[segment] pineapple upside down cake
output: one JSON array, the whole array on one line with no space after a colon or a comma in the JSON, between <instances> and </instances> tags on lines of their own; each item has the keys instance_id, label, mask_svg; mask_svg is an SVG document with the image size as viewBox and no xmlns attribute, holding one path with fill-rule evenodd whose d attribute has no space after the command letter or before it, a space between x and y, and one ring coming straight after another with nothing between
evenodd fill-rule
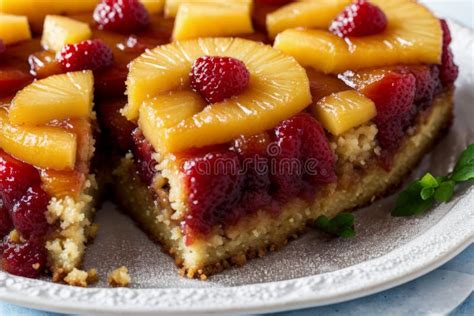
<instances>
[{"instance_id":1,"label":"pineapple upside down cake","mask_svg":"<svg viewBox=\"0 0 474 316\"><path fill-rule=\"evenodd\" d=\"M54 281L85 286L95 273L79 270L86 246L98 231L92 220L102 188L110 185L115 190L112 198L175 259L182 275L204 279L209 275L281 247L321 215L333 218L339 213L362 206L384 195L404 179L452 121L454 83L458 73L450 47L451 37L447 24L414 0L316 0L296 1L274 0L196 0L100 0L65 1L3 0L0 5L0 194L1 268L10 273L31 278L50 272Z\"/></svg>"}]
</instances>

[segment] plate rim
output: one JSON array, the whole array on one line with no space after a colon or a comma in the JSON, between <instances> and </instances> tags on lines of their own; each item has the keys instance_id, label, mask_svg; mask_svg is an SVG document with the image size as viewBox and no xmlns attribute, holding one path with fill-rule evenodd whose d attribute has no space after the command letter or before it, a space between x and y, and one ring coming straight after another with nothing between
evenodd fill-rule
<instances>
[{"instance_id":1,"label":"plate rim","mask_svg":"<svg viewBox=\"0 0 474 316\"><path fill-rule=\"evenodd\" d=\"M313 307L343 302L380 292L410 281L434 270L454 257L474 242L474 187L470 187L452 201L442 206L451 209L435 225L405 244L382 256L342 269L326 273L287 280L238 286L213 288L184 288L140 289L80 288L39 280L34 280L10 275L0 271L0 300L31 308L64 313L113 314L155 315L159 314L176 315L190 315L275 312ZM450 20L451 25L458 31L467 32L472 38L473 30ZM405 257L417 255L418 260L407 265L398 256ZM319 290L339 287L339 291L330 290L328 295L320 295ZM360 285L361 280L366 280L371 279L365 286ZM180 307L170 302L180 302Z\"/></svg>"}]
</instances>

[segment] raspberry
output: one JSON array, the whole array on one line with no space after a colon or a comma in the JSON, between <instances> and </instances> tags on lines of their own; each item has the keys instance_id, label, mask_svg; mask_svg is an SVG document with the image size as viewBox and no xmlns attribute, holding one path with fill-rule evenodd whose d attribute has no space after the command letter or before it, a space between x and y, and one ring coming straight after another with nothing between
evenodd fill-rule
<instances>
[{"instance_id":1,"label":"raspberry","mask_svg":"<svg viewBox=\"0 0 474 316\"><path fill-rule=\"evenodd\" d=\"M142 3L137 0L102 0L96 7L93 14L93 18L98 25L100 29L124 33L128 33L138 31L148 26L150 20L148 12Z\"/></svg>"},{"instance_id":2,"label":"raspberry","mask_svg":"<svg viewBox=\"0 0 474 316\"><path fill-rule=\"evenodd\" d=\"M250 75L244 63L237 59L229 57L205 56L197 59L194 63L190 74L191 86L198 93L209 103L216 103L241 93L245 90L249 83Z\"/></svg>"},{"instance_id":3,"label":"raspberry","mask_svg":"<svg viewBox=\"0 0 474 316\"><path fill-rule=\"evenodd\" d=\"M20 199L26 192L30 186L38 184L41 182L39 172L32 166L18 160L0 150L0 198L3 198L4 207L11 209L14 203Z\"/></svg>"},{"instance_id":4,"label":"raspberry","mask_svg":"<svg viewBox=\"0 0 474 316\"><path fill-rule=\"evenodd\" d=\"M443 34L443 47L447 47L451 43L452 39L449 27L445 19L440 19L440 22Z\"/></svg>"},{"instance_id":5,"label":"raspberry","mask_svg":"<svg viewBox=\"0 0 474 316\"><path fill-rule=\"evenodd\" d=\"M58 57L58 61L66 71L95 70L113 65L114 58L112 50L102 41L98 39L93 40L88 40L75 44L65 45L59 53Z\"/></svg>"},{"instance_id":6,"label":"raspberry","mask_svg":"<svg viewBox=\"0 0 474 316\"><path fill-rule=\"evenodd\" d=\"M45 246L36 241L29 241L23 244L17 244L9 242L5 243L1 262L3 270L9 273L20 276L32 278L38 277L45 266L47 256Z\"/></svg>"},{"instance_id":7,"label":"raspberry","mask_svg":"<svg viewBox=\"0 0 474 316\"><path fill-rule=\"evenodd\" d=\"M185 181L188 192L188 203L190 210L185 221L186 227L191 229L191 231L206 234L210 232L212 227L217 224L230 223L235 222L241 213L242 213L238 206L242 196L242 189L243 177L240 173L240 161L237 153L227 150L223 150L216 152L210 152L206 154L193 157L185 160L182 169L186 177Z\"/></svg>"},{"instance_id":8,"label":"raspberry","mask_svg":"<svg viewBox=\"0 0 474 316\"><path fill-rule=\"evenodd\" d=\"M411 73L415 77L416 81L416 87L414 99L414 103L416 104L418 110L423 110L430 106L435 95L438 91L440 87L439 70L438 66L411 66L399 68L402 73Z\"/></svg>"},{"instance_id":9,"label":"raspberry","mask_svg":"<svg viewBox=\"0 0 474 316\"><path fill-rule=\"evenodd\" d=\"M42 237L47 231L49 226L45 216L50 198L46 192L38 185L36 185L29 188L25 195L15 204L11 213L13 223L15 227L26 240L34 237Z\"/></svg>"},{"instance_id":10,"label":"raspberry","mask_svg":"<svg viewBox=\"0 0 474 316\"><path fill-rule=\"evenodd\" d=\"M138 168L139 175L143 182L150 185L156 172L155 168L157 163L153 158L154 150L152 146L145 138L139 129L135 129L132 134L134 145L132 149Z\"/></svg>"},{"instance_id":11,"label":"raspberry","mask_svg":"<svg viewBox=\"0 0 474 316\"><path fill-rule=\"evenodd\" d=\"M440 68L440 78L443 85L448 87L453 85L459 74L459 68L454 62L454 57L452 52L450 48L449 47L443 50L442 59L442 64Z\"/></svg>"},{"instance_id":12,"label":"raspberry","mask_svg":"<svg viewBox=\"0 0 474 316\"><path fill-rule=\"evenodd\" d=\"M1 239L9 233L14 227L12 222L10 216L9 212L6 206L3 202L1 198L0 199L0 239Z\"/></svg>"},{"instance_id":13,"label":"raspberry","mask_svg":"<svg viewBox=\"0 0 474 316\"><path fill-rule=\"evenodd\" d=\"M277 199L283 202L295 196L311 194L315 186L336 181L336 176L334 167L335 159L323 129L319 123L315 118L308 114L303 113L286 120L279 124L275 129L275 142L278 146L278 151L272 154L276 160L275 168L272 171L273 183L276 185L274 189Z\"/></svg>"},{"instance_id":14,"label":"raspberry","mask_svg":"<svg viewBox=\"0 0 474 316\"><path fill-rule=\"evenodd\" d=\"M408 128L416 112L414 105L414 101L417 85L416 79L414 75L408 72L405 73L392 71L387 74L380 80L374 83L364 90L365 95L374 101L377 109L377 115L375 119L378 129L378 140L381 147L390 153L397 149L404 135L404 131Z\"/></svg>"},{"instance_id":15,"label":"raspberry","mask_svg":"<svg viewBox=\"0 0 474 316\"><path fill-rule=\"evenodd\" d=\"M371 35L383 32L387 26L387 18L383 11L378 7L364 0L359 0L347 6L332 22L329 28L330 31L336 35L343 38L353 36L364 36Z\"/></svg>"}]
</instances>

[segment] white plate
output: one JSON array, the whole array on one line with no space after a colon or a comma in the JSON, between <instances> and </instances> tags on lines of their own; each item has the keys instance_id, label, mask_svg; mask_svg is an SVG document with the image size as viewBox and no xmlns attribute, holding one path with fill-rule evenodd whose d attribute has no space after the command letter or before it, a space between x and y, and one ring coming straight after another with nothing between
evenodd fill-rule
<instances>
[{"instance_id":1,"label":"white plate","mask_svg":"<svg viewBox=\"0 0 474 316\"><path fill-rule=\"evenodd\" d=\"M111 204L107 204L97 217L102 229L95 243L88 250L85 261L85 267L98 267L101 280L97 287L84 289L51 283L47 280L31 280L0 272L0 300L39 309L68 313L123 314L172 314L255 313L286 310L336 303L381 291L398 285L418 277L438 267L456 255L474 241L474 188L465 186L460 188L451 202L437 207L426 214L412 218L392 218L388 210L393 206L394 196L380 201L369 207L356 212L357 237L351 240L328 239L317 232L312 232L291 243L283 250L253 261L239 269L232 269L211 278L206 282L180 278L171 259L165 255L136 228L127 217L116 211ZM424 161L418 170L418 175L427 170L440 174L446 173L451 167L460 151L469 143L474 142L473 71L473 31L451 23L454 38L453 47L461 71L456 98L456 117L454 125L450 132ZM106 274L123 263L130 269L133 280L132 289L112 289L106 287Z\"/></svg>"}]
</instances>

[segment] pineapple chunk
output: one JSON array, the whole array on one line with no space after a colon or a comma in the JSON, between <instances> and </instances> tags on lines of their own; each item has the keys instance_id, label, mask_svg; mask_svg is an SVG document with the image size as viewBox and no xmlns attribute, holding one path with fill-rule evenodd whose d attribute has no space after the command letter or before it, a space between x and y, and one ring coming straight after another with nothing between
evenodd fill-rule
<instances>
[{"instance_id":1,"label":"pineapple chunk","mask_svg":"<svg viewBox=\"0 0 474 316\"><path fill-rule=\"evenodd\" d=\"M122 113L130 120L137 120L140 106L148 99L174 91L189 88L189 73L193 62L198 58L206 55L227 56L239 59L245 63L250 73L250 83L246 91L239 95L219 103L208 105L201 111L173 126L167 128L165 137L160 142L163 147L159 149L165 152L177 152L193 147L200 147L227 142L242 134L252 135L273 127L281 121L303 110L311 101L311 97L308 80L305 70L293 59L270 47L248 40L233 38L206 38L198 40L184 41L161 46L145 53L131 63L129 75L127 80L128 104Z\"/></svg>"},{"instance_id":2,"label":"pineapple chunk","mask_svg":"<svg viewBox=\"0 0 474 316\"><path fill-rule=\"evenodd\" d=\"M59 120L69 118L91 117L92 108L93 88L93 75L91 71L83 71L51 76L34 82L19 92L17 94L13 100L9 112L9 119L12 124L21 125L39 125L47 123L53 120Z\"/></svg>"},{"instance_id":3,"label":"pineapple chunk","mask_svg":"<svg viewBox=\"0 0 474 316\"><path fill-rule=\"evenodd\" d=\"M338 14L349 4L351 3L351 0L319 0L315 1L296 2L282 7L275 11L268 14L266 20L267 29L270 37L273 38L279 33L287 29L299 27L310 28L316 28L327 29L334 18Z\"/></svg>"},{"instance_id":4,"label":"pineapple chunk","mask_svg":"<svg viewBox=\"0 0 474 316\"><path fill-rule=\"evenodd\" d=\"M28 18L25 16L18 16L14 15L0 14L0 39L6 44L11 44L26 40L31 39L31 33L28 22Z\"/></svg>"},{"instance_id":5,"label":"pineapple chunk","mask_svg":"<svg viewBox=\"0 0 474 316\"><path fill-rule=\"evenodd\" d=\"M141 3L146 7L147 11L151 14L161 13L163 10L165 0L140 0Z\"/></svg>"},{"instance_id":6,"label":"pineapple chunk","mask_svg":"<svg viewBox=\"0 0 474 316\"><path fill-rule=\"evenodd\" d=\"M250 12L247 5L221 4L182 4L179 7L175 22L172 36L174 40L182 40L212 36L229 36L253 33L253 29Z\"/></svg>"},{"instance_id":7,"label":"pineapple chunk","mask_svg":"<svg viewBox=\"0 0 474 316\"><path fill-rule=\"evenodd\" d=\"M49 15L45 18L41 43L44 48L56 51L60 51L66 44L74 44L90 38L92 34L90 27L87 23L80 22L73 19L61 16Z\"/></svg>"},{"instance_id":8,"label":"pineapple chunk","mask_svg":"<svg viewBox=\"0 0 474 316\"><path fill-rule=\"evenodd\" d=\"M187 119L200 112L206 105L202 97L191 91L179 91L169 94L161 95L144 102L140 109L139 125L146 139L156 148L162 148L162 141L165 137L167 129L176 125L183 120Z\"/></svg>"},{"instance_id":9,"label":"pineapple chunk","mask_svg":"<svg viewBox=\"0 0 474 316\"><path fill-rule=\"evenodd\" d=\"M166 0L165 7L165 17L176 17L180 6L183 4L215 4L226 5L230 4L235 5L242 5L247 7L250 13L253 4L253 0L235 0L231 1L225 0Z\"/></svg>"},{"instance_id":10,"label":"pineapple chunk","mask_svg":"<svg viewBox=\"0 0 474 316\"><path fill-rule=\"evenodd\" d=\"M61 170L71 170L75 167L77 144L76 135L65 131L59 128L49 127L21 127L10 124L6 112L0 109L0 147L6 152L19 159L39 168Z\"/></svg>"},{"instance_id":11,"label":"pineapple chunk","mask_svg":"<svg viewBox=\"0 0 474 316\"><path fill-rule=\"evenodd\" d=\"M43 23L44 17L49 14L65 14L70 15L85 12L93 11L99 0L69 0L65 1L57 0L0 0L0 13L6 13L22 15L26 15L29 19L30 23L33 23L33 26L40 29Z\"/></svg>"},{"instance_id":12,"label":"pineapple chunk","mask_svg":"<svg viewBox=\"0 0 474 316\"><path fill-rule=\"evenodd\" d=\"M364 68L377 67L401 64L439 64L441 60L442 44L442 33L439 21L428 9L412 0L372 0L372 2L380 7L388 18L388 27L383 33L364 37L353 37L345 40L327 31L319 30L312 30L290 29L279 34L276 38L274 47L296 58L302 65L312 67L317 70L326 73L339 73L349 69L356 70Z\"/></svg>"},{"instance_id":13,"label":"pineapple chunk","mask_svg":"<svg viewBox=\"0 0 474 316\"><path fill-rule=\"evenodd\" d=\"M352 90L350 90L332 94L322 99L311 107L314 114L326 129L333 135L340 135L352 128L359 126L369 121L375 117L377 113L374 102L364 96L356 91Z\"/></svg>"}]
</instances>

